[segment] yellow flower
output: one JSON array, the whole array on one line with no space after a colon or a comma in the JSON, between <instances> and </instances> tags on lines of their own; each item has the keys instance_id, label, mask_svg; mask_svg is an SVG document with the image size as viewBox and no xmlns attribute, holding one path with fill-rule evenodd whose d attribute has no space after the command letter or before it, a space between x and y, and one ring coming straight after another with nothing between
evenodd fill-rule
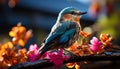
<instances>
[{"instance_id":1,"label":"yellow flower","mask_svg":"<svg viewBox=\"0 0 120 69\"><path fill-rule=\"evenodd\" d=\"M68 63L65 65L69 68L74 68L75 66L75 69L80 69L80 62L74 62L72 63Z\"/></svg>"}]
</instances>

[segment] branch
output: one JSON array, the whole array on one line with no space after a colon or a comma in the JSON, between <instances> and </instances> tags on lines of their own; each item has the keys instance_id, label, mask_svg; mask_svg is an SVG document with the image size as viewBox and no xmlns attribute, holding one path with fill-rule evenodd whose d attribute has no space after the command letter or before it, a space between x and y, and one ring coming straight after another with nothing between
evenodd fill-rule
<instances>
[{"instance_id":1,"label":"branch","mask_svg":"<svg viewBox=\"0 0 120 69\"><path fill-rule=\"evenodd\" d=\"M118 61L119 60L120 62L120 54L118 55L106 55L108 56L104 55L94 55L82 56L78 56L70 55L70 59L67 61L62 62L65 64L65 63L74 62L87 61ZM12 66L13 67L9 67L9 69L37 69L41 68L41 69L46 67L50 67L53 66L53 63L49 63L49 60L47 60L43 59L45 60L40 60L33 62L26 62Z\"/></svg>"}]
</instances>

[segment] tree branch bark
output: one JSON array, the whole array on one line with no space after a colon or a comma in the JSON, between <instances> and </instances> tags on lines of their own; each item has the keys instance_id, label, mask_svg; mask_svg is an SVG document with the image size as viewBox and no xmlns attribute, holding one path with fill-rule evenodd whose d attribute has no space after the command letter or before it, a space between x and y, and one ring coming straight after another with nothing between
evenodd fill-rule
<instances>
[{"instance_id":1,"label":"tree branch bark","mask_svg":"<svg viewBox=\"0 0 120 69\"><path fill-rule=\"evenodd\" d=\"M106 55L108 56L104 55L94 55L82 56L78 56L70 55L70 59L67 61L62 62L65 64L65 63L74 62L88 61L120 61L120 55ZM41 69L46 67L50 67L53 66L53 63L49 63L49 60L47 60L43 59L45 60L40 60L33 62L26 62L12 66L13 67L9 67L9 69Z\"/></svg>"}]
</instances>

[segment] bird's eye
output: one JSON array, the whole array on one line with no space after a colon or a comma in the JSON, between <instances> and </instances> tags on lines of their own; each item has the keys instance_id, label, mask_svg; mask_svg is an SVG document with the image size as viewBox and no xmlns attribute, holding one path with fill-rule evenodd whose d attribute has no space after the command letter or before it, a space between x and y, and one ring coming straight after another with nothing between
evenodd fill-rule
<instances>
[{"instance_id":1,"label":"bird's eye","mask_svg":"<svg viewBox=\"0 0 120 69\"><path fill-rule=\"evenodd\" d=\"M75 11L72 11L71 14L75 14Z\"/></svg>"}]
</instances>

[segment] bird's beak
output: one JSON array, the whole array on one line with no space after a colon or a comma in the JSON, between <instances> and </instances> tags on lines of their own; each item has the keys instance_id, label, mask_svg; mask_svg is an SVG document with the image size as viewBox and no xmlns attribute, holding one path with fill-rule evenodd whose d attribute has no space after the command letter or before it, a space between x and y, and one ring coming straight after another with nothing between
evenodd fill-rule
<instances>
[{"instance_id":1,"label":"bird's beak","mask_svg":"<svg viewBox=\"0 0 120 69\"><path fill-rule=\"evenodd\" d=\"M78 15L82 15L88 13L86 12L79 12Z\"/></svg>"}]
</instances>

